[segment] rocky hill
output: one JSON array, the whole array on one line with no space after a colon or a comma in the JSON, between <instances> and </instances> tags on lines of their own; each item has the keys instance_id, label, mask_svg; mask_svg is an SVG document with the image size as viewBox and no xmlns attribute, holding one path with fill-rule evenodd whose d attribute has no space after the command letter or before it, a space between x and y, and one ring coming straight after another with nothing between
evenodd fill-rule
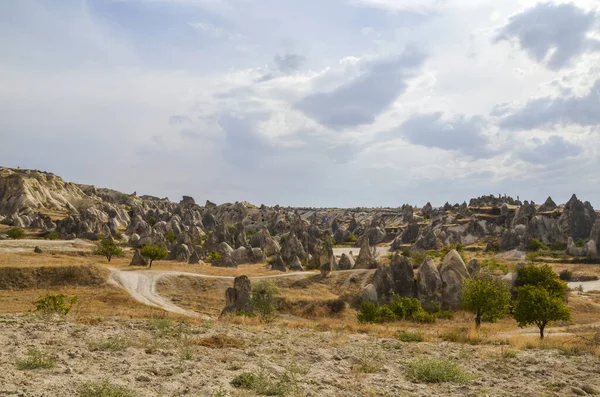
<instances>
[{"instance_id":1,"label":"rocky hill","mask_svg":"<svg viewBox=\"0 0 600 397\"><path fill-rule=\"evenodd\" d=\"M268 261L273 269L282 270L326 267L333 270L355 266L374 269L376 262L368 259L370 246L390 242L392 249L435 250L447 245L459 243L465 245L486 242L489 249L505 250L527 247L534 238L547 245L565 245L570 255L596 257L600 240L600 218L590 203L580 201L575 195L564 205L556 205L550 198L542 205L500 196L486 196L470 199L468 204L448 204L436 209L428 203L422 209L406 205L397 208L355 209L269 207L240 202L217 205L208 201L203 206L186 196L178 203L150 196L140 196L97 187L66 182L58 176L42 171L0 168L0 223L10 226L33 229L42 237L54 231L63 239L82 238L92 240L111 237L135 248L148 244L162 245L169 249L171 259L196 263L212 252L219 253L213 264L219 266L235 266L239 263ZM340 263L333 253L333 244L351 244L362 249L358 258L341 258Z\"/></svg>"}]
</instances>

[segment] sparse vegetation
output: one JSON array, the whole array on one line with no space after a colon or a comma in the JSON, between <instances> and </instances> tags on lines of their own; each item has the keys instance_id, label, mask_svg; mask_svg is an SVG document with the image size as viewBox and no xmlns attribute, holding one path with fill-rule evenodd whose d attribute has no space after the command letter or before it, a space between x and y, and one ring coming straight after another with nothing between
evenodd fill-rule
<instances>
[{"instance_id":1,"label":"sparse vegetation","mask_svg":"<svg viewBox=\"0 0 600 397\"><path fill-rule=\"evenodd\" d=\"M58 240L60 237L58 233L59 232L54 231L49 233L48 233L45 238L48 240Z\"/></svg>"},{"instance_id":2,"label":"sparse vegetation","mask_svg":"<svg viewBox=\"0 0 600 397\"><path fill-rule=\"evenodd\" d=\"M25 233L24 229L17 227L16 227L8 230L6 233L10 239L21 239L25 237Z\"/></svg>"},{"instance_id":3,"label":"sparse vegetation","mask_svg":"<svg viewBox=\"0 0 600 397\"><path fill-rule=\"evenodd\" d=\"M579 238L574 242L576 247L581 248L583 248L584 247L586 243L584 239Z\"/></svg>"},{"instance_id":4,"label":"sparse vegetation","mask_svg":"<svg viewBox=\"0 0 600 397\"><path fill-rule=\"evenodd\" d=\"M464 383L473 378L455 363L447 360L428 358L417 358L407 364L407 373L415 381L426 383L440 383L445 382Z\"/></svg>"},{"instance_id":5,"label":"sparse vegetation","mask_svg":"<svg viewBox=\"0 0 600 397\"><path fill-rule=\"evenodd\" d=\"M275 297L279 292L274 283L268 280L262 280L254 285L252 289L251 306L253 313L258 314L261 319L265 321L270 321L274 318L276 310L275 301Z\"/></svg>"},{"instance_id":6,"label":"sparse vegetation","mask_svg":"<svg viewBox=\"0 0 600 397\"><path fill-rule=\"evenodd\" d=\"M566 282L570 282L573 278L573 272L568 269L563 269L559 274L559 278L564 281Z\"/></svg>"},{"instance_id":7,"label":"sparse vegetation","mask_svg":"<svg viewBox=\"0 0 600 397\"><path fill-rule=\"evenodd\" d=\"M345 242L350 243L356 243L357 239L358 241L358 236L356 234L352 234L352 233L346 237Z\"/></svg>"},{"instance_id":8,"label":"sparse vegetation","mask_svg":"<svg viewBox=\"0 0 600 397\"><path fill-rule=\"evenodd\" d=\"M261 369L256 372L249 372L243 373L237 376L231 381L231 385L234 387L253 391L260 395L273 396L283 396L291 389L291 383L288 375L286 374L276 381L270 377L264 369Z\"/></svg>"},{"instance_id":9,"label":"sparse vegetation","mask_svg":"<svg viewBox=\"0 0 600 397\"><path fill-rule=\"evenodd\" d=\"M417 298L399 297L394 295L389 305L378 305L371 302L362 302L356 317L360 323L379 323L392 322L398 320L411 320L420 323L431 323L435 321L435 316L426 312L422 307L420 302Z\"/></svg>"},{"instance_id":10,"label":"sparse vegetation","mask_svg":"<svg viewBox=\"0 0 600 397\"><path fill-rule=\"evenodd\" d=\"M423 342L424 340L424 335L420 332L399 331L396 335L397 339L398 339L403 342Z\"/></svg>"},{"instance_id":11,"label":"sparse vegetation","mask_svg":"<svg viewBox=\"0 0 600 397\"><path fill-rule=\"evenodd\" d=\"M150 216L148 222L151 227L153 227L158 221L158 219L156 217L152 216Z\"/></svg>"},{"instance_id":12,"label":"sparse vegetation","mask_svg":"<svg viewBox=\"0 0 600 397\"><path fill-rule=\"evenodd\" d=\"M542 242L536 238L532 238L534 239L531 239L528 245L528 250L534 252L542 250L549 250L550 248Z\"/></svg>"},{"instance_id":13,"label":"sparse vegetation","mask_svg":"<svg viewBox=\"0 0 600 397\"><path fill-rule=\"evenodd\" d=\"M507 265L503 263L499 263L497 259L495 258L486 258L481 261L481 267L488 270L489 272L493 273L497 271L501 271L504 274L508 273L509 269Z\"/></svg>"},{"instance_id":14,"label":"sparse vegetation","mask_svg":"<svg viewBox=\"0 0 600 397\"><path fill-rule=\"evenodd\" d=\"M51 356L36 349L30 349L24 358L18 360L15 364L17 369L22 370L49 369L55 367L55 360Z\"/></svg>"},{"instance_id":15,"label":"sparse vegetation","mask_svg":"<svg viewBox=\"0 0 600 397\"><path fill-rule=\"evenodd\" d=\"M134 395L128 388L120 386L114 385L106 379L101 382L88 382L83 384L78 387L77 392L79 397L133 397Z\"/></svg>"},{"instance_id":16,"label":"sparse vegetation","mask_svg":"<svg viewBox=\"0 0 600 397\"><path fill-rule=\"evenodd\" d=\"M140 251L141 255L148 260L149 266L151 268L153 261L165 259L168 255L167 249L157 245L145 245Z\"/></svg>"},{"instance_id":17,"label":"sparse vegetation","mask_svg":"<svg viewBox=\"0 0 600 397\"><path fill-rule=\"evenodd\" d=\"M170 231L169 231L164 234L165 239L170 243L173 243L177 238L176 234L174 232Z\"/></svg>"},{"instance_id":18,"label":"sparse vegetation","mask_svg":"<svg viewBox=\"0 0 600 397\"><path fill-rule=\"evenodd\" d=\"M220 259L221 261L221 254L214 250L212 250L207 253L206 258L207 262L211 263L218 262Z\"/></svg>"}]
</instances>

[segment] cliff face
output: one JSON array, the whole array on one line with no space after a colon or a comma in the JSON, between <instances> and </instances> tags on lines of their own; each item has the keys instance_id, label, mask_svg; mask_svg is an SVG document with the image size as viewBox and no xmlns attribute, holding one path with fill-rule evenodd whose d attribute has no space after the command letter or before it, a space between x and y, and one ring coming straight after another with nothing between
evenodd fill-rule
<instances>
[{"instance_id":1,"label":"cliff face","mask_svg":"<svg viewBox=\"0 0 600 397\"><path fill-rule=\"evenodd\" d=\"M65 181L61 178L53 174L34 170L25 170L6 168L0 168L0 214L9 215L33 211L48 210L67 213L91 198L87 195L76 185Z\"/></svg>"}]
</instances>

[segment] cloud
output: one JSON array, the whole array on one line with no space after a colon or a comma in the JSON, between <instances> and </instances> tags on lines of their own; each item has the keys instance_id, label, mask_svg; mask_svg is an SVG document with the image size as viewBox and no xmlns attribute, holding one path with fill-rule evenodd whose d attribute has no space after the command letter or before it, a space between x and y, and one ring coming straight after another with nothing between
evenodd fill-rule
<instances>
[{"instance_id":1,"label":"cloud","mask_svg":"<svg viewBox=\"0 0 600 397\"><path fill-rule=\"evenodd\" d=\"M282 56L278 55L275 56L273 61L274 67L271 72L265 74L258 79L257 78L257 82L263 82L271 80L284 75L288 75L298 71L302 65L305 61L304 57L300 55L291 53L287 53Z\"/></svg>"},{"instance_id":2,"label":"cloud","mask_svg":"<svg viewBox=\"0 0 600 397\"><path fill-rule=\"evenodd\" d=\"M537 165L544 165L556 162L566 158L580 155L583 150L580 146L570 143L560 136L551 135L545 143L534 142L537 143L534 147L526 149L520 149L515 152L516 157L524 161Z\"/></svg>"},{"instance_id":3,"label":"cloud","mask_svg":"<svg viewBox=\"0 0 600 397\"><path fill-rule=\"evenodd\" d=\"M191 121L191 120L188 116L182 115L174 115L169 118L169 124L172 125L183 124L192 122Z\"/></svg>"},{"instance_id":4,"label":"cloud","mask_svg":"<svg viewBox=\"0 0 600 397\"><path fill-rule=\"evenodd\" d=\"M582 126L594 126L600 124L600 79L598 79L586 95L582 96L556 97L545 97L534 99L529 101L522 107L516 109L499 121L499 126L504 129L511 130L528 130L559 125L565 125L574 124ZM502 115L508 112L507 107L503 107L501 112L494 110L493 115Z\"/></svg>"},{"instance_id":5,"label":"cloud","mask_svg":"<svg viewBox=\"0 0 600 397\"><path fill-rule=\"evenodd\" d=\"M594 25L599 22L599 14L593 11L586 11L570 3L564 4L540 3L535 6L511 17L506 25L500 29L494 41L516 41L531 59L542 64L552 70L557 70L569 66L584 53L600 50L600 41L588 36L594 29Z\"/></svg>"},{"instance_id":6,"label":"cloud","mask_svg":"<svg viewBox=\"0 0 600 397\"><path fill-rule=\"evenodd\" d=\"M491 152L487 147L489 142L484 133L486 126L485 121L480 117L476 117L468 118L462 115L456 116L450 120L443 120L441 112L427 114L417 114L413 115L399 126L399 133L410 142L414 144L432 148L455 151L474 158L484 158L490 156Z\"/></svg>"},{"instance_id":7,"label":"cloud","mask_svg":"<svg viewBox=\"0 0 600 397\"><path fill-rule=\"evenodd\" d=\"M307 96L294 105L307 116L327 127L337 130L367 124L372 124L377 116L383 112L406 90L408 81L425 60L425 54L415 51L409 51L393 59L382 59L369 62L363 65L360 75L354 79L329 92L318 92Z\"/></svg>"},{"instance_id":8,"label":"cloud","mask_svg":"<svg viewBox=\"0 0 600 397\"><path fill-rule=\"evenodd\" d=\"M216 26L212 24L204 22L197 22L193 23L189 23L189 26L198 31L204 34L209 37L216 39L222 39L230 41L239 41L247 39L247 37L238 33L233 33L221 27Z\"/></svg>"}]
</instances>

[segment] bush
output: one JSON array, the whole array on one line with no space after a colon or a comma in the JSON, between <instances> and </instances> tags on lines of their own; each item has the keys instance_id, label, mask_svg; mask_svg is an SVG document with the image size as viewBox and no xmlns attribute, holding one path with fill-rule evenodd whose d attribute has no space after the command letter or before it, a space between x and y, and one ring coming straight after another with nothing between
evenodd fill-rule
<instances>
[{"instance_id":1,"label":"bush","mask_svg":"<svg viewBox=\"0 0 600 397\"><path fill-rule=\"evenodd\" d=\"M25 237L25 232L22 228L14 227L16 228L12 228L7 231L7 235L12 239L21 239Z\"/></svg>"},{"instance_id":2,"label":"bush","mask_svg":"<svg viewBox=\"0 0 600 397\"><path fill-rule=\"evenodd\" d=\"M575 246L581 248L583 248L586 244L584 240L580 238L575 241Z\"/></svg>"},{"instance_id":3,"label":"bush","mask_svg":"<svg viewBox=\"0 0 600 397\"><path fill-rule=\"evenodd\" d=\"M464 383L468 381L471 377L455 363L440 359L418 358L407 364L407 370L409 377L416 381L427 383L436 383L449 382Z\"/></svg>"},{"instance_id":4,"label":"bush","mask_svg":"<svg viewBox=\"0 0 600 397\"><path fill-rule=\"evenodd\" d=\"M291 387L292 380L287 373L277 381L271 380L268 375L264 370L259 370L261 371L243 373L235 377L230 383L233 387L251 390L260 395L273 396L283 396L288 392Z\"/></svg>"},{"instance_id":5,"label":"bush","mask_svg":"<svg viewBox=\"0 0 600 397\"><path fill-rule=\"evenodd\" d=\"M123 256L123 252L122 248L111 239L103 239L98 248L94 252L94 254L97 255L105 256L109 263L113 256Z\"/></svg>"},{"instance_id":6,"label":"bush","mask_svg":"<svg viewBox=\"0 0 600 397\"><path fill-rule=\"evenodd\" d=\"M164 248L160 246L156 245L146 245L140 250L140 254L149 261L149 267L151 268L152 264L154 260L161 260L166 258L169 252Z\"/></svg>"},{"instance_id":7,"label":"bush","mask_svg":"<svg viewBox=\"0 0 600 397\"><path fill-rule=\"evenodd\" d=\"M411 252L409 248L403 248L401 251L401 255L402 255L408 258L411 258Z\"/></svg>"},{"instance_id":8,"label":"bush","mask_svg":"<svg viewBox=\"0 0 600 397\"><path fill-rule=\"evenodd\" d=\"M496 258L487 258L481 261L481 267L486 269L493 273L493 272L498 271L498 270L503 272L503 274L507 274L509 270L507 265L499 263Z\"/></svg>"},{"instance_id":9,"label":"bush","mask_svg":"<svg viewBox=\"0 0 600 397\"><path fill-rule=\"evenodd\" d=\"M410 259L413 266L413 268L421 266L425 261L427 256L424 252L418 251L411 251Z\"/></svg>"},{"instance_id":10,"label":"bush","mask_svg":"<svg viewBox=\"0 0 600 397\"><path fill-rule=\"evenodd\" d=\"M392 322L396 320L396 317L393 311L386 305L382 305L377 308L376 317L378 323L381 323Z\"/></svg>"},{"instance_id":11,"label":"bush","mask_svg":"<svg viewBox=\"0 0 600 397\"><path fill-rule=\"evenodd\" d=\"M397 339L404 342L423 342L424 338L423 334L419 332L399 331L396 335Z\"/></svg>"},{"instance_id":12,"label":"bush","mask_svg":"<svg viewBox=\"0 0 600 397\"><path fill-rule=\"evenodd\" d=\"M279 239L280 246L282 247L286 244L288 236L286 235L281 235Z\"/></svg>"},{"instance_id":13,"label":"bush","mask_svg":"<svg viewBox=\"0 0 600 397\"><path fill-rule=\"evenodd\" d=\"M211 263L219 261L222 258L220 253L219 253L214 250L212 250L208 252L206 258L207 262Z\"/></svg>"},{"instance_id":14,"label":"bush","mask_svg":"<svg viewBox=\"0 0 600 397\"><path fill-rule=\"evenodd\" d=\"M348 235L345 240L348 243L354 243L358 240L358 236L356 234L352 234L352 233Z\"/></svg>"},{"instance_id":15,"label":"bush","mask_svg":"<svg viewBox=\"0 0 600 397\"><path fill-rule=\"evenodd\" d=\"M528 248L530 251L549 250L549 247L537 239L533 238L534 239L531 239L528 245Z\"/></svg>"},{"instance_id":16,"label":"bush","mask_svg":"<svg viewBox=\"0 0 600 397\"><path fill-rule=\"evenodd\" d=\"M344 311L346 307L346 302L342 299L334 299L336 300L329 301L328 304L331 313L334 314L338 314Z\"/></svg>"},{"instance_id":17,"label":"bush","mask_svg":"<svg viewBox=\"0 0 600 397\"><path fill-rule=\"evenodd\" d=\"M48 240L58 240L60 237L58 233L59 232L54 231L52 232L50 232L45 238Z\"/></svg>"},{"instance_id":18,"label":"bush","mask_svg":"<svg viewBox=\"0 0 600 397\"><path fill-rule=\"evenodd\" d=\"M420 302L418 299L405 297L400 298L398 295L394 294L389 306L392 311L398 319L412 319L415 313L423 310Z\"/></svg>"},{"instance_id":19,"label":"bush","mask_svg":"<svg viewBox=\"0 0 600 397\"><path fill-rule=\"evenodd\" d=\"M153 227L158 221L158 219L156 217L152 216L150 216L148 222L151 227Z\"/></svg>"},{"instance_id":20,"label":"bush","mask_svg":"<svg viewBox=\"0 0 600 397\"><path fill-rule=\"evenodd\" d=\"M27 353L26 357L16 361L16 368L20 370L49 369L55 367L55 360L48 355L38 350L34 349L30 349Z\"/></svg>"},{"instance_id":21,"label":"bush","mask_svg":"<svg viewBox=\"0 0 600 397\"><path fill-rule=\"evenodd\" d=\"M169 231L164 234L165 239L170 243L173 243L177 238L176 234L173 232Z\"/></svg>"},{"instance_id":22,"label":"bush","mask_svg":"<svg viewBox=\"0 0 600 397\"><path fill-rule=\"evenodd\" d=\"M559 274L559 278L564 281L567 282L571 281L573 277L573 273L569 270L567 269L563 269Z\"/></svg>"},{"instance_id":23,"label":"bush","mask_svg":"<svg viewBox=\"0 0 600 397\"><path fill-rule=\"evenodd\" d=\"M125 387L117 386L112 384L106 379L100 383L96 382L88 382L83 384L78 387L77 392L79 397L132 397L133 393Z\"/></svg>"},{"instance_id":24,"label":"bush","mask_svg":"<svg viewBox=\"0 0 600 397\"><path fill-rule=\"evenodd\" d=\"M63 315L67 315L70 311L72 307L78 300L76 296L68 297L63 294L49 294L39 299L34 303L35 307L35 312L40 313L46 315L56 314Z\"/></svg>"},{"instance_id":25,"label":"bush","mask_svg":"<svg viewBox=\"0 0 600 397\"><path fill-rule=\"evenodd\" d=\"M256 284L252 289L252 295L250 303L253 312L258 314L263 320L270 321L274 318L276 310L275 301L275 297L279 292L275 285L271 281L263 280Z\"/></svg>"},{"instance_id":26,"label":"bush","mask_svg":"<svg viewBox=\"0 0 600 397\"><path fill-rule=\"evenodd\" d=\"M417 323L434 323L435 321L435 316L426 312L426 311L422 310L417 312L412 315L412 320Z\"/></svg>"},{"instance_id":27,"label":"bush","mask_svg":"<svg viewBox=\"0 0 600 397\"><path fill-rule=\"evenodd\" d=\"M362 302L360 305L359 311L357 314L357 318L360 323L375 323L379 322L378 317L378 308L377 304L370 302Z\"/></svg>"}]
</instances>

